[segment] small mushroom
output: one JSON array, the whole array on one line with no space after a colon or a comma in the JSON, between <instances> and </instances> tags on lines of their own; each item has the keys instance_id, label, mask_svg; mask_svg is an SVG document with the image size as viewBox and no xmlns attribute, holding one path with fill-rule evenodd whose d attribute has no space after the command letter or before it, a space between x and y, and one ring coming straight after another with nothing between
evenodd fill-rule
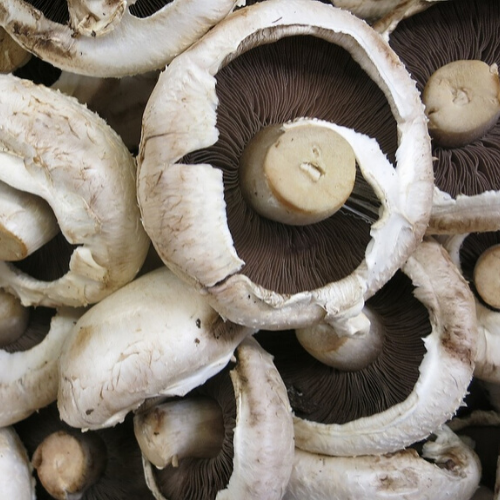
<instances>
[{"instance_id":1,"label":"small mushroom","mask_svg":"<svg viewBox=\"0 0 500 500\"><path fill-rule=\"evenodd\" d=\"M3 498L19 500L35 500L35 480L32 474L33 469L31 465L25 448L18 436L13 427L4 427L0 429L0 488Z\"/></svg>"},{"instance_id":2,"label":"small mushroom","mask_svg":"<svg viewBox=\"0 0 500 500\"><path fill-rule=\"evenodd\" d=\"M399 273L368 301L365 308L370 310L371 328L381 329L384 343L361 362L355 358L358 351L364 356L364 339L347 339L344 355L344 337L332 347L341 347L333 363L325 365L305 351L289 332L258 332L257 339L275 358L275 363L287 386L290 402L295 413L294 422L296 446L310 452L339 456L378 454L395 452L425 438L454 415L466 395L473 371L477 332L473 297L465 282L441 245L431 240L421 244L403 267L404 273ZM303 333L305 338L317 335L316 326ZM367 344L370 349L373 344L368 335ZM353 368L348 365L354 359Z\"/></svg>"},{"instance_id":3,"label":"small mushroom","mask_svg":"<svg viewBox=\"0 0 500 500\"><path fill-rule=\"evenodd\" d=\"M283 500L301 500L305 499L326 500L369 499L378 500L390 498L403 498L409 500L437 500L449 498L456 500L469 500L478 486L481 473L481 469L477 454L447 427L443 427L435 431L429 440L423 444L421 456L412 448L381 456L335 457L309 453L296 448L294 466L288 488Z\"/></svg>"},{"instance_id":4,"label":"small mushroom","mask_svg":"<svg viewBox=\"0 0 500 500\"><path fill-rule=\"evenodd\" d=\"M70 2L73 21L77 23L77 31L67 24L61 24L45 16L42 11L22 0L8 0L2 4L0 11L0 25L24 48L44 60L66 71L100 77L118 77L143 73L162 68L176 56L196 41L235 7L237 0L175 0L162 5L160 9L145 18L132 14L133 1L93 2L93 6L85 16L84 0ZM101 17L99 12L93 16L94 7L99 5L114 6ZM81 30L86 33L94 31L96 35L100 32L100 36L79 36ZM76 5L80 6L79 11L75 10Z\"/></svg>"},{"instance_id":5,"label":"small mushroom","mask_svg":"<svg viewBox=\"0 0 500 500\"><path fill-rule=\"evenodd\" d=\"M228 373L227 369L215 376L183 399L166 403L151 410L145 414L138 414L134 417L135 431L145 458L145 471L148 482L157 499L181 500L187 498L191 500L213 498L218 500L240 498L260 500L278 500L282 498L291 474L293 455L293 427L291 411L286 394L286 389L269 355L253 339L246 339L236 350L236 364ZM202 415L184 413L202 408ZM153 471L150 460L160 470Z\"/></svg>"},{"instance_id":6,"label":"small mushroom","mask_svg":"<svg viewBox=\"0 0 500 500\"><path fill-rule=\"evenodd\" d=\"M496 1L455 0L434 3L432 8L403 20L390 35L390 45L401 58L417 83L418 88L427 104L434 158L435 190L428 233L437 234L459 234L477 231L494 231L500 228L500 177L498 169L500 157L500 123L498 119L500 107L500 83L497 66L500 55L500 41L497 30L500 14L500 4Z\"/></svg>"},{"instance_id":7,"label":"small mushroom","mask_svg":"<svg viewBox=\"0 0 500 500\"><path fill-rule=\"evenodd\" d=\"M19 266L0 261L0 286L20 297L24 305L44 305L50 307L65 305L78 307L96 302L134 278L145 258L150 242L142 227L136 202L135 175L135 161L119 137L102 119L72 98L55 91L9 75L0 75L0 94L1 127L0 136L0 159L4 165L0 174L0 180L15 189L36 195L45 200L52 210L64 239L73 246L68 270L59 279L44 281L21 271L23 260Z\"/></svg>"},{"instance_id":8,"label":"small mushroom","mask_svg":"<svg viewBox=\"0 0 500 500\"><path fill-rule=\"evenodd\" d=\"M161 395L167 396L184 395L222 369L228 362L238 344L254 331L224 320L210 307L206 298L194 292L163 266L131 282L95 305L80 318L66 342L60 358L60 369L58 403L62 419L72 426L92 429L111 426L123 420L127 413L138 408L146 399ZM98 360L99 369L93 369L88 359Z\"/></svg>"},{"instance_id":9,"label":"small mushroom","mask_svg":"<svg viewBox=\"0 0 500 500\"><path fill-rule=\"evenodd\" d=\"M374 293L396 270L416 246L425 230L432 188L429 143L422 106L409 75L376 33L350 13L318 2L277 0L259 3L232 13L195 45L176 58L160 76L144 114L142 142L138 158L138 198L146 230L167 267L208 295L213 307L233 322L269 329L300 327L323 319L347 321L361 311L364 299ZM328 179L339 179L330 163L336 160L329 147L334 136L337 144L344 143L346 176L340 193L329 190ZM260 158L265 158L266 182L258 183ZM278 219L261 205L279 207ZM300 142L296 149L282 148L282 143ZM272 161L279 148L283 153L281 164ZM396 242L388 256L386 241ZM249 185L243 188L240 181L249 178ZM338 97L343 90L349 96L344 100ZM335 80L339 71L346 79Z\"/></svg>"}]
</instances>

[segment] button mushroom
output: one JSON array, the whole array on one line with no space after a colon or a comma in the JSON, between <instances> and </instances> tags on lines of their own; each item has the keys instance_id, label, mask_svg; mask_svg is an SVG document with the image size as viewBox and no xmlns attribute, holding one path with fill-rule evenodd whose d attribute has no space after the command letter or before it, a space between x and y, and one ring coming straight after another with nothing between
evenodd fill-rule
<instances>
[{"instance_id":1,"label":"button mushroom","mask_svg":"<svg viewBox=\"0 0 500 500\"><path fill-rule=\"evenodd\" d=\"M228 362L238 344L254 330L224 321L209 305L205 297L195 293L163 266L133 281L95 305L80 318L66 342L60 360L58 403L62 419L74 427L94 429L113 425L124 419L127 413L138 408L147 398L161 395L172 396L185 394L222 369ZM99 369L94 371L88 363L89 358L99 360Z\"/></svg>"},{"instance_id":2,"label":"button mushroom","mask_svg":"<svg viewBox=\"0 0 500 500\"><path fill-rule=\"evenodd\" d=\"M409 75L379 36L359 19L345 11L318 2L278 1L260 3L233 13L187 51L177 57L161 75L145 111L142 141L139 154L138 197L145 227L163 261L181 277L209 295L213 307L230 320L255 327L273 329L304 326L315 321L358 315L365 299L381 286L410 254L425 230L432 187L429 142L422 106ZM245 196L265 197L270 190L274 195L269 204L281 199L282 210L277 223L259 215L241 197L238 172L241 153L253 137L265 147L249 163L257 164L290 136L309 129L293 163L286 175L288 187L281 185L288 155L264 191L251 180ZM326 186L331 175L326 167L330 153L326 145L339 133L354 151L357 164L354 187L352 162L342 193L332 197ZM289 197L302 182L311 189L299 201ZM295 218L299 213L298 226L290 226L288 213L293 204ZM328 218L317 223L319 216L300 218L311 211ZM386 241L396 242L388 256ZM350 97L338 98L342 89ZM338 72L346 79L335 80ZM328 217L340 205L342 209Z\"/></svg>"},{"instance_id":3,"label":"button mushroom","mask_svg":"<svg viewBox=\"0 0 500 500\"><path fill-rule=\"evenodd\" d=\"M150 16L144 18L131 14L131 7L136 3L131 1L114 2L110 5L117 7L103 17L90 13L82 16L72 7L73 19L79 19L77 29L92 33L96 27L102 27L101 36L82 36L69 25L56 22L45 16L42 11L22 0L9 0L2 3L0 11L0 25L24 48L41 58L62 69L72 72L94 76L107 77L117 77L142 73L162 68L177 55L196 41L234 8L237 0L220 0L208 2L204 0L179 0L168 2ZM84 5L83 0L75 1L71 5ZM100 1L97 5L110 3Z\"/></svg>"},{"instance_id":4,"label":"button mushroom","mask_svg":"<svg viewBox=\"0 0 500 500\"><path fill-rule=\"evenodd\" d=\"M138 414L134 417L135 431L145 458L145 472L150 486L158 499L170 498L170 500L215 498L219 500L239 498L264 500L281 499L290 477L293 458L293 423L285 387L269 355L253 339L246 339L236 350L237 364L229 371L221 372L185 398L166 403L144 414ZM203 409L203 418L197 413L193 416L183 413L190 410ZM148 459L161 470L154 472ZM207 401L216 401L218 405L210 405Z\"/></svg>"},{"instance_id":5,"label":"button mushroom","mask_svg":"<svg viewBox=\"0 0 500 500\"><path fill-rule=\"evenodd\" d=\"M15 266L5 262L0 262L0 286L19 296L25 305L43 305L51 307L62 305L79 306L98 301L133 278L144 261L150 242L142 227L136 202L135 175L135 161L117 134L100 118L75 100L55 91L9 75L0 75L0 113L2 126L0 132L1 160L5 164L0 173L0 179L12 188L39 196L51 207L65 240L73 246L68 270L61 278L51 281L44 281L28 275Z\"/></svg>"}]
</instances>

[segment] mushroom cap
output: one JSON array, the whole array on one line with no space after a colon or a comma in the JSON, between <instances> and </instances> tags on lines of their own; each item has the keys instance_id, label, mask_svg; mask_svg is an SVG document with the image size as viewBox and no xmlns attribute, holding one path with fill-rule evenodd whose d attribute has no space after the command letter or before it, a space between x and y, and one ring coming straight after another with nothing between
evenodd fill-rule
<instances>
[{"instance_id":1,"label":"mushroom cap","mask_svg":"<svg viewBox=\"0 0 500 500\"><path fill-rule=\"evenodd\" d=\"M35 480L32 474L32 468L25 448L13 427L4 427L0 429L0 476L1 492L4 497L19 500L35 500Z\"/></svg>"},{"instance_id":2,"label":"mushroom cap","mask_svg":"<svg viewBox=\"0 0 500 500\"><path fill-rule=\"evenodd\" d=\"M114 77L143 73L164 67L176 56L196 41L207 31L229 13L236 6L237 0L175 0L166 4L151 16L144 18L136 17L126 8L119 22L109 31L97 37L79 36L70 26L57 23L48 19L37 9L22 0L10 0L3 3L0 12L0 24L21 46L39 57L64 70L93 76Z\"/></svg>"},{"instance_id":3,"label":"mushroom cap","mask_svg":"<svg viewBox=\"0 0 500 500\"><path fill-rule=\"evenodd\" d=\"M296 448L294 466L290 482L283 500L301 500L307 498L313 500L345 500L355 498L380 500L390 498L403 498L409 500L437 500L451 498L458 500L469 500L478 486L481 474L481 469L478 457L461 439L448 428L444 426L435 431L436 439L424 442L422 458L414 449L401 450L387 455L377 456L335 457L313 454Z\"/></svg>"},{"instance_id":4,"label":"mushroom cap","mask_svg":"<svg viewBox=\"0 0 500 500\"><path fill-rule=\"evenodd\" d=\"M72 426L90 429L111 426L123 420L128 412L137 408L148 398L160 395L183 395L219 371L227 364L239 342L254 331L247 328L224 322L209 305L205 297L195 293L167 269L163 267L138 278L96 304L80 318L70 334L60 358L58 405L62 419ZM89 367L89 359L95 359L99 369Z\"/></svg>"},{"instance_id":5,"label":"mushroom cap","mask_svg":"<svg viewBox=\"0 0 500 500\"><path fill-rule=\"evenodd\" d=\"M292 413L289 405L285 387L272 361L272 357L262 349L254 339L248 338L239 345L236 352L237 362L234 368L229 372L234 391L234 397L236 401L236 420L233 437L234 454L231 475L227 486L216 494L216 500L240 498L260 500L278 500L282 498L289 480L292 468L294 450ZM145 475L156 498L164 499L157 485L150 462L145 460ZM206 498L202 493L196 498Z\"/></svg>"},{"instance_id":6,"label":"mushroom cap","mask_svg":"<svg viewBox=\"0 0 500 500\"><path fill-rule=\"evenodd\" d=\"M435 242L425 240L408 260L403 269L416 287L415 296L428 309L432 333L424 339L426 353L419 367L420 375L411 394L403 401L379 413L342 424L326 424L295 417L295 432L296 446L307 451L340 456L387 453L396 451L424 438L452 417L465 397L473 372L476 349L477 328L474 312L474 300L464 280L441 246Z\"/></svg>"},{"instance_id":7,"label":"mushroom cap","mask_svg":"<svg viewBox=\"0 0 500 500\"><path fill-rule=\"evenodd\" d=\"M260 3L233 13L215 27L198 43L176 58L160 76L144 114L138 176L138 198L145 227L163 261L182 278L208 293L212 304L223 316L240 323L268 329L304 326L320 319L357 314L362 307L364 299L375 291L392 275L418 244L426 227L432 189L430 146L422 105L411 78L383 40L362 21L346 11L316 2L297 0L277 0ZM397 165L394 169L387 160L368 162L370 170L367 180L385 205L380 218L371 228L372 237L364 260L351 275L335 283L311 291L289 294L279 293L256 284L240 272L245 263L237 254L227 223L221 170L207 164L177 164L187 154L215 144L218 138L217 117L216 74L221 67L249 48L295 34L312 35L344 47L384 92L397 121L399 144L396 154ZM357 153L367 146L377 159L383 156L372 139L348 130L351 135L364 142ZM388 259L386 241L395 241L394 249Z\"/></svg>"},{"instance_id":8,"label":"mushroom cap","mask_svg":"<svg viewBox=\"0 0 500 500\"><path fill-rule=\"evenodd\" d=\"M8 75L2 75L0 81L0 115L4 117L0 134L1 158L5 166L0 174L1 181L19 190L38 195L48 203L56 216L59 227L67 241L76 246L71 256L68 273L54 281L41 281L21 272L14 266L4 262L0 262L0 285L20 297L24 305L45 305L51 307L62 305L79 306L98 301L134 278L144 261L150 242L141 224L139 211L136 204L135 173L135 161L119 137L101 118L74 99L51 89ZM46 132L47 128L53 131L49 136Z\"/></svg>"},{"instance_id":9,"label":"mushroom cap","mask_svg":"<svg viewBox=\"0 0 500 500\"><path fill-rule=\"evenodd\" d=\"M81 309L61 308L51 320L50 329L43 341L28 350L9 353L5 350L0 350L0 400L2 404L0 408L0 426L7 426L24 419L34 412L54 401L57 397L58 375L58 364L64 342L72 328L83 312Z\"/></svg>"}]
</instances>

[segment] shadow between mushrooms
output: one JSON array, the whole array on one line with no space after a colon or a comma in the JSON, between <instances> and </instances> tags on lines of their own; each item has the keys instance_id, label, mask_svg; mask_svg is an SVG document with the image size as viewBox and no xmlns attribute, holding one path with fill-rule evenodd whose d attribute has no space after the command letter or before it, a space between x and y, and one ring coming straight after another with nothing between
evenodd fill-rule
<instances>
[{"instance_id":1,"label":"shadow between mushrooms","mask_svg":"<svg viewBox=\"0 0 500 500\"><path fill-rule=\"evenodd\" d=\"M73 7L80 4L81 9L71 9L67 12L54 12L55 21L43 14L44 4L37 8L37 1L33 5L23 0L8 0L0 7L0 25L24 48L44 60L64 70L92 76L109 77L118 77L137 74L163 68L176 56L196 41L208 30L227 15L235 6L237 0L176 0L161 3L159 10L145 6L144 0L112 2L113 9L109 10L109 1L94 2L90 10L105 5L108 12L100 19L83 7L90 2L71 2ZM60 20L69 19L71 13L77 26L71 26Z\"/></svg>"},{"instance_id":2,"label":"shadow between mushrooms","mask_svg":"<svg viewBox=\"0 0 500 500\"><path fill-rule=\"evenodd\" d=\"M323 319L342 322L359 313L365 300L388 279L414 249L425 229L432 187L429 142L422 107L411 78L389 48L364 22L343 10L315 2L295 0L291 3L279 0L264 2L237 11L220 23L197 44L176 58L160 77L144 114L142 142L139 155L138 198L146 229L163 261L185 280L208 292L211 303L222 315L237 323L272 329L302 326ZM303 184L309 186L292 212L301 216L316 210L333 162L327 162L329 143L339 136L353 150L352 183L344 202L338 193L323 195L329 203L338 203L339 210L324 220L281 222L271 220L242 199L242 188L252 195L254 190L240 184L243 157L259 135L293 141L294 135L311 137L297 154L303 161L296 161L297 169L288 166L289 150L285 149L277 177L290 179L290 192L295 193ZM249 153L249 171L259 166L260 146L256 146L256 159ZM278 211L288 220L290 212L287 202L276 202ZM287 187L278 181L279 195L288 196ZM387 240L394 241L394 250L387 256ZM324 133L324 142L315 139ZM258 174L256 184L264 177Z\"/></svg>"},{"instance_id":3,"label":"shadow between mushrooms","mask_svg":"<svg viewBox=\"0 0 500 500\"><path fill-rule=\"evenodd\" d=\"M284 380L295 416L295 432L296 446L307 451L340 456L387 453L397 451L425 438L454 414L462 402L472 377L477 336L473 299L467 286L442 247L434 242L423 242L402 269L405 274L399 273L368 301L365 308L371 311L372 327L382 330L383 342L378 355L364 367L350 369L347 364L341 369L326 365L309 355L289 332L260 332L256 337L275 358L275 363ZM313 337L316 332L311 328L308 334ZM341 349L345 338L338 342Z\"/></svg>"},{"instance_id":4,"label":"shadow between mushrooms","mask_svg":"<svg viewBox=\"0 0 500 500\"><path fill-rule=\"evenodd\" d=\"M500 40L498 36L498 25L500 21L500 4L494 0L454 0L436 3L431 9L402 21L390 36L390 45L401 58L425 97L425 89L433 74L451 63L466 61L453 73L452 68L441 79L441 97L437 104L429 105L427 111L431 119L431 135L434 117L440 120L450 116L450 122L434 121L438 136L433 138L434 173L436 187L428 233L455 234L476 231L493 231L499 228L500 214L500 177L498 169L500 162L500 83L497 66L500 56ZM462 136L462 142L450 145L442 144L444 131ZM479 123L478 128L469 130L462 126Z\"/></svg>"}]
</instances>

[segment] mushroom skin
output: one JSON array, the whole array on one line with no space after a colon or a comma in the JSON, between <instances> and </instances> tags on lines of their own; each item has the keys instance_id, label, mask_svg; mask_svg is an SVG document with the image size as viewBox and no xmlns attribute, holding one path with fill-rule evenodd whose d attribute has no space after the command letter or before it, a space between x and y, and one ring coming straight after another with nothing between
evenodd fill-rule
<instances>
[{"instance_id":1,"label":"mushroom skin","mask_svg":"<svg viewBox=\"0 0 500 500\"><path fill-rule=\"evenodd\" d=\"M389 454L378 456L335 457L316 454L296 449L293 472L283 500L330 500L369 499L380 500L390 498L403 498L409 500L437 500L451 498L458 500L469 500L478 486L481 473L481 467L477 455L455 434L445 425L434 432L436 439L424 443L422 457L413 449L402 450Z\"/></svg>"},{"instance_id":2,"label":"mushroom skin","mask_svg":"<svg viewBox=\"0 0 500 500\"><path fill-rule=\"evenodd\" d=\"M257 328L274 329L305 326L325 319L340 328L362 309L364 300L385 282L418 244L425 230L432 187L430 144L420 99L407 72L380 37L362 21L346 11L317 2L276 0L260 3L233 13L220 23L197 44L176 58L161 75L146 108L143 121L143 133L138 160L138 198L145 227L163 261L178 275L208 295L212 304L225 318ZM347 48L353 57L384 92L398 121L399 141L397 169L376 164L368 179L381 200L388 200L395 212L386 211L372 228L372 238L362 264L348 277L318 289L292 294L282 294L258 285L239 272L245 263L236 253L227 223L222 175L219 170L207 164L177 164L188 153L212 146L217 140L216 113L217 103L215 74L226 63L251 47L292 34L314 35ZM386 241L395 241L394 261L388 262ZM404 199L404 207L398 204Z\"/></svg>"},{"instance_id":3,"label":"mushroom skin","mask_svg":"<svg viewBox=\"0 0 500 500\"><path fill-rule=\"evenodd\" d=\"M234 429L233 444L234 449L233 470L226 488L218 492L215 498L221 500L240 498L260 500L277 500L282 499L292 471L294 447L292 414L286 393L286 389L272 361L272 357L262 349L254 339L248 338L239 345L236 351L237 362L234 368L229 372L234 389L234 394L236 401L236 425ZM165 500L158 488L151 469L151 463L145 460L145 475L156 498ZM168 434L162 438L168 441ZM141 419L138 414L135 419ZM142 441L144 446L148 441Z\"/></svg>"},{"instance_id":4,"label":"mushroom skin","mask_svg":"<svg viewBox=\"0 0 500 500\"><path fill-rule=\"evenodd\" d=\"M64 343L74 325L83 312L81 309L61 308L51 320L50 329L44 340L27 351L9 352L3 349L0 350L0 402L0 426L7 426L24 419L34 412L54 401L57 396L59 358Z\"/></svg>"},{"instance_id":5,"label":"mushroom skin","mask_svg":"<svg viewBox=\"0 0 500 500\"><path fill-rule=\"evenodd\" d=\"M0 113L3 118L0 134L0 157L5 166L0 173L0 179L14 188L41 196L52 208L62 233L68 242L76 246L71 256L68 273L53 281L41 281L21 272L16 267L5 262L0 262L0 286L20 297L24 305L41 305L52 307L63 305L77 307L98 301L134 278L145 259L150 242L141 224L139 211L135 201L135 161L119 137L100 117L72 98L50 89L9 75L0 75ZM49 136L46 132L47 128L54 132Z\"/></svg>"},{"instance_id":6,"label":"mushroom skin","mask_svg":"<svg viewBox=\"0 0 500 500\"><path fill-rule=\"evenodd\" d=\"M95 305L82 316L71 332L60 357L58 402L61 418L71 426L86 429L94 429L111 426L123 420L128 412L136 409L148 398L161 395L168 396L183 395L223 368L230 359L236 346L254 330L224 321L209 305L205 297L195 293L163 266L138 278ZM99 370L90 369L88 359L99 359Z\"/></svg>"},{"instance_id":7,"label":"mushroom skin","mask_svg":"<svg viewBox=\"0 0 500 500\"><path fill-rule=\"evenodd\" d=\"M0 427L0 490L4 498L19 500L35 500L35 479L32 474L33 469L30 463L28 455L24 446L13 427Z\"/></svg>"},{"instance_id":8,"label":"mushroom skin","mask_svg":"<svg viewBox=\"0 0 500 500\"><path fill-rule=\"evenodd\" d=\"M123 2L126 6L120 21L110 30L99 36L80 36L69 26L60 24L48 19L37 9L22 0L6 0L0 8L0 25L24 48L37 56L66 71L92 76L109 77L118 77L137 74L163 68L176 56L196 41L235 7L237 0L220 0L207 2L203 0L174 0L147 18L140 18L131 14L128 7L132 2ZM91 21L89 28L95 27ZM115 24L119 16L114 17ZM113 27L113 23L106 28Z\"/></svg>"},{"instance_id":9,"label":"mushroom skin","mask_svg":"<svg viewBox=\"0 0 500 500\"><path fill-rule=\"evenodd\" d=\"M297 447L309 452L339 456L346 456L389 453L397 451L425 438L452 417L464 399L473 374L476 351L477 326L474 311L474 299L466 283L442 246L434 241L423 241L402 268L416 286L415 295L428 309L432 333L423 340L427 351L419 367L420 375L411 394L403 401L380 413L341 424L325 424L294 417L295 438Z\"/></svg>"}]
</instances>

